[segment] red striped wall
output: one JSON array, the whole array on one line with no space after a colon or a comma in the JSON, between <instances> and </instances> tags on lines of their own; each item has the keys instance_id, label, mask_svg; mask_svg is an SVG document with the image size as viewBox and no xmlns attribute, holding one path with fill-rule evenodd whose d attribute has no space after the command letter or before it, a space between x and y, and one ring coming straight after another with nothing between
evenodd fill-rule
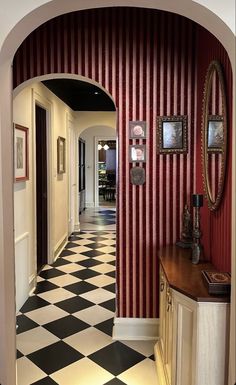
<instances>
[{"instance_id":1,"label":"red striped wall","mask_svg":"<svg viewBox=\"0 0 236 385\"><path fill-rule=\"evenodd\" d=\"M14 86L38 75L63 72L83 75L97 81L107 89L114 98L118 112L119 165L118 208L117 280L118 284L117 313L118 317L158 317L158 265L157 252L160 245L174 243L181 233L181 215L185 203L190 201L190 196L194 192L199 161L197 141L199 127L199 112L196 107L201 96L196 87L196 80L199 75L196 70L196 35L198 31L198 26L189 20L174 14L152 10L131 8L112 8L76 12L56 18L40 27L27 38L16 54L14 62ZM187 155L156 155L156 121L158 115L174 115L188 115L188 146L189 150ZM144 186L134 186L130 184L129 144L135 143L129 137L128 120L147 120L147 139L139 142L147 145L146 182ZM229 223L229 212L224 217Z\"/></svg>"},{"instance_id":2,"label":"red striped wall","mask_svg":"<svg viewBox=\"0 0 236 385\"><path fill-rule=\"evenodd\" d=\"M212 60L217 60L221 63L226 85L227 111L228 115L228 153L226 175L224 191L221 204L215 212L208 209L206 199L204 202L204 206L201 210L201 221L203 236L203 244L206 257L213 262L216 267L222 271L231 271L231 189L232 183L231 179L232 169L232 122L232 74L231 65L227 53L220 43L209 33L204 28L198 27L197 42L196 46L198 55L197 68L197 79L198 87L197 98L198 102L197 115L198 139L197 144L197 157L196 162L197 168L196 172L197 188L197 192L204 192L203 188L201 167L197 167L201 164L200 132L202 113L202 98L206 73L209 65Z\"/></svg>"}]
</instances>

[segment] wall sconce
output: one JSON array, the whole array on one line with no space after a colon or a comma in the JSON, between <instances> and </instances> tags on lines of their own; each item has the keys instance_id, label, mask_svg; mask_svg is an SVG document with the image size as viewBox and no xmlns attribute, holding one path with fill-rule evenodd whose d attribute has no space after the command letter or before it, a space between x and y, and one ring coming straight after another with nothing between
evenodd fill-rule
<instances>
[{"instance_id":1,"label":"wall sconce","mask_svg":"<svg viewBox=\"0 0 236 385\"><path fill-rule=\"evenodd\" d=\"M103 145L99 143L98 146L98 150L101 150L103 148L106 152L109 148L109 147L105 142L105 145Z\"/></svg>"}]
</instances>

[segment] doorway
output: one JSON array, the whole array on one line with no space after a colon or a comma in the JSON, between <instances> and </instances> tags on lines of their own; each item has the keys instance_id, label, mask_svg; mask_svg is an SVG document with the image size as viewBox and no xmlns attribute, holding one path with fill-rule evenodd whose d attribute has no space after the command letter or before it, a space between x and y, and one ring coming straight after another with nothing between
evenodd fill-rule
<instances>
[{"instance_id":1,"label":"doorway","mask_svg":"<svg viewBox=\"0 0 236 385\"><path fill-rule=\"evenodd\" d=\"M35 116L36 138L36 206L37 248L37 273L47 263L48 251L48 211L47 188L47 114L46 110L38 105L35 105Z\"/></svg>"},{"instance_id":2,"label":"doorway","mask_svg":"<svg viewBox=\"0 0 236 385\"><path fill-rule=\"evenodd\" d=\"M96 158L97 162L96 166L97 178L98 183L94 183L97 188L97 198L98 206L107 206L116 207L116 140L106 140L102 139L104 140L99 140L95 150L97 154Z\"/></svg>"}]
</instances>

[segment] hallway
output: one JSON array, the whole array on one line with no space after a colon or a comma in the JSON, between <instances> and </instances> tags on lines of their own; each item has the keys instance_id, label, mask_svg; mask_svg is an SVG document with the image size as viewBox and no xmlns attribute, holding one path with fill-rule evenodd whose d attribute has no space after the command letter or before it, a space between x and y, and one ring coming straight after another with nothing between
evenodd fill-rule
<instances>
[{"instance_id":1,"label":"hallway","mask_svg":"<svg viewBox=\"0 0 236 385\"><path fill-rule=\"evenodd\" d=\"M70 237L69 241L60 256L52 266L46 265L39 275L37 287L34 295L29 298L22 308L17 318L17 355L18 385L40 384L45 385L55 384L64 385L123 385L157 385L157 380L153 352L154 341L113 341L111 337L115 307L115 231L102 230L104 231L76 232Z\"/></svg>"}]
</instances>

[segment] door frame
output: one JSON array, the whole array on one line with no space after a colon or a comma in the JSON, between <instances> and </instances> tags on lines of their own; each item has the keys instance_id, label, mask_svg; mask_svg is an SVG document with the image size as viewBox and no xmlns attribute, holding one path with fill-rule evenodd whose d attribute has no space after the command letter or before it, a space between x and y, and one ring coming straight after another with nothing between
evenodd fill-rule
<instances>
[{"instance_id":1,"label":"door frame","mask_svg":"<svg viewBox=\"0 0 236 385\"><path fill-rule=\"evenodd\" d=\"M68 236L74 231L78 230L78 223L79 219L78 208L78 166L77 142L78 136L73 126L74 118L71 114L67 113L67 127L68 149L67 154L68 176ZM72 172L74 172L74 182L73 186L71 186ZM74 219L74 223L72 229L71 226L72 215ZM74 199L74 207L72 208L71 204ZM73 158L71 157L72 153L72 147L73 149ZM74 211L72 214L72 210Z\"/></svg>"},{"instance_id":2,"label":"door frame","mask_svg":"<svg viewBox=\"0 0 236 385\"><path fill-rule=\"evenodd\" d=\"M98 189L99 185L98 176L98 142L101 141L107 141L111 140L116 141L116 160L118 156L117 147L117 136L95 136L94 145L94 172L95 170L94 175L94 203L95 207L99 207L99 193ZM116 175L118 171L116 167Z\"/></svg>"},{"instance_id":3,"label":"door frame","mask_svg":"<svg viewBox=\"0 0 236 385\"><path fill-rule=\"evenodd\" d=\"M46 119L47 153L47 225L48 223L47 234L48 238L47 245L47 262L48 264L52 263L54 259L53 248L53 241L52 237L53 233L52 225L53 209L53 182L52 184L54 171L52 166L53 162L54 147L53 145L51 124L52 114L52 104L45 98L40 95L36 92L32 91L33 95L32 96L33 100L32 107L33 105L32 117L33 121L32 128L33 126L32 140L33 156L33 187L34 195L33 193L34 205L34 237L35 261L35 271L37 271L37 211L36 188L36 130L35 113L36 105L46 110Z\"/></svg>"}]
</instances>

